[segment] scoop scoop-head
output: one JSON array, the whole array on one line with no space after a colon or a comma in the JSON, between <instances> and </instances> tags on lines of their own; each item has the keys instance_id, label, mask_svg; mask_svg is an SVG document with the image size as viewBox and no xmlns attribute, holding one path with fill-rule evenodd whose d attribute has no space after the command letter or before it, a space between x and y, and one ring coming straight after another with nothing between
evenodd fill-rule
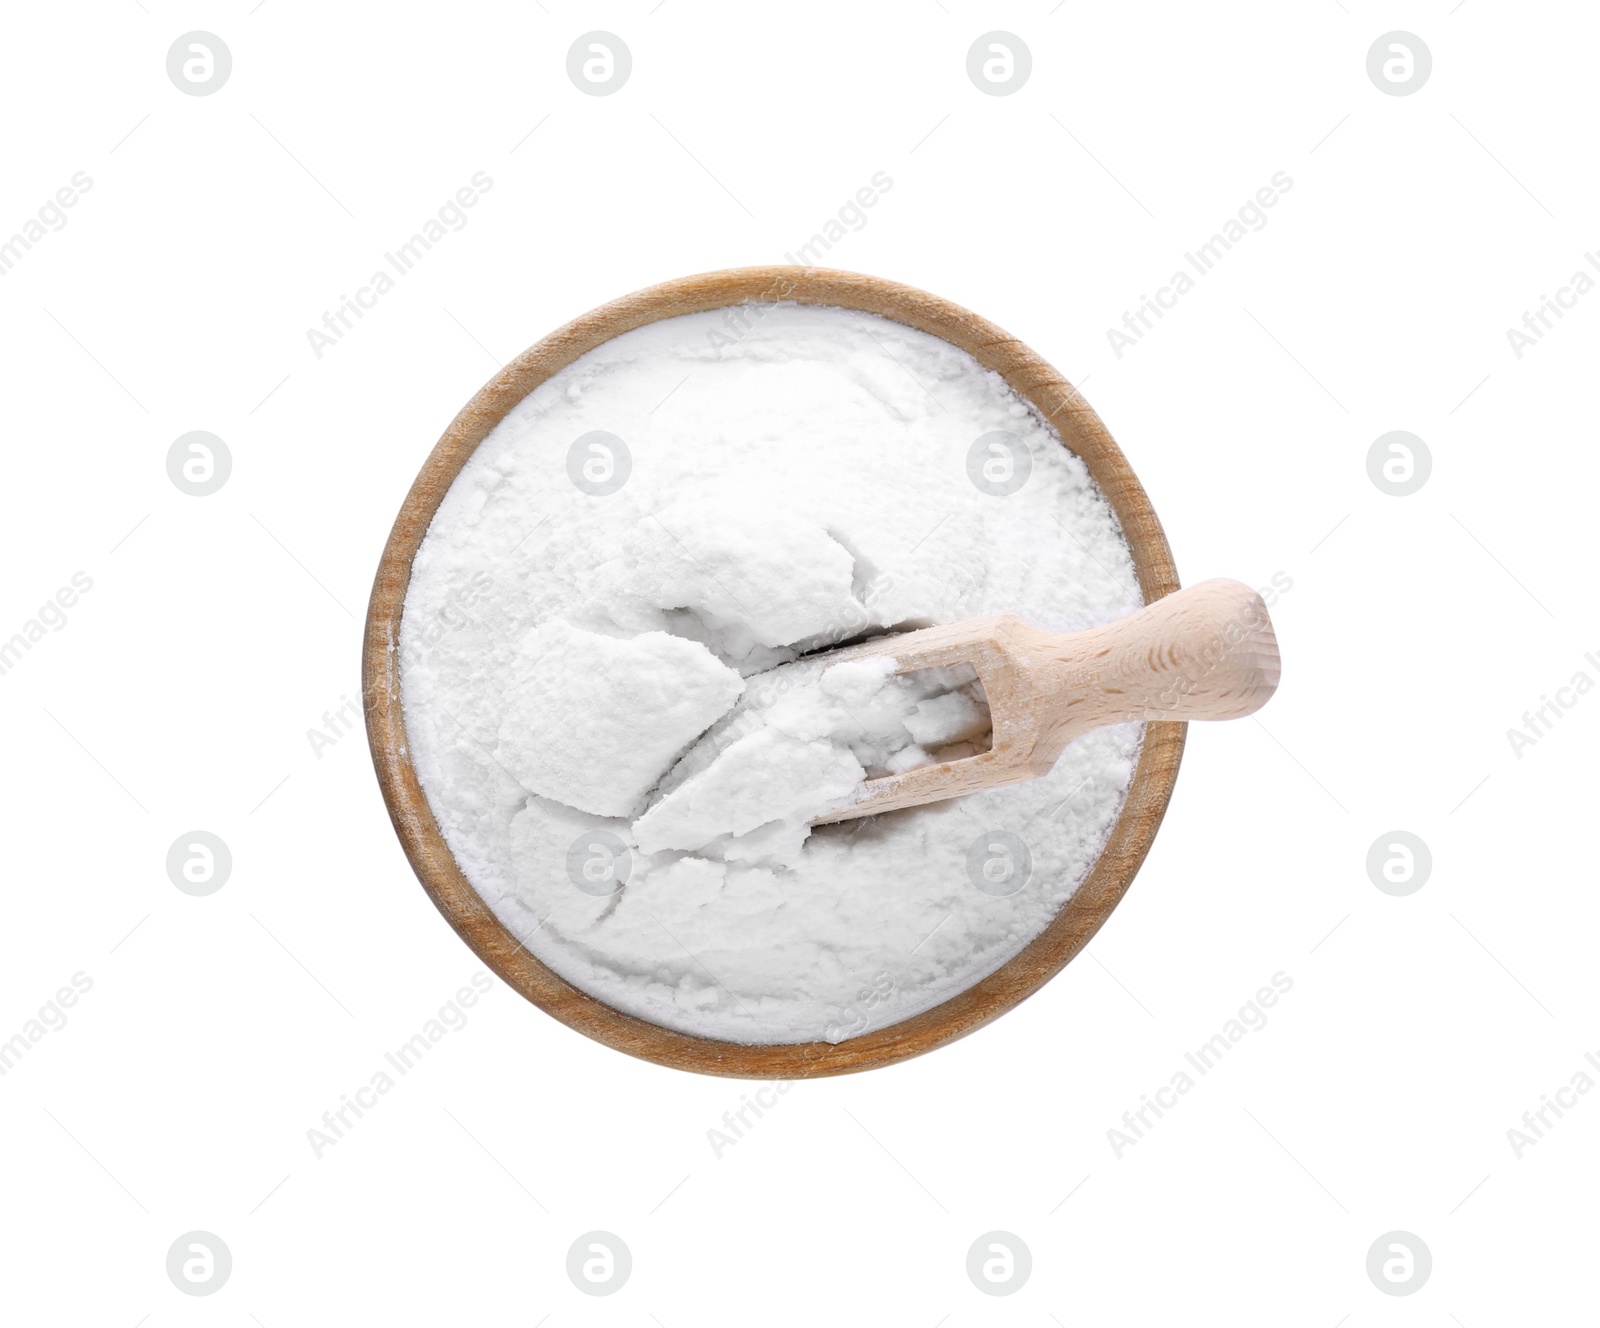
<instances>
[{"instance_id":1,"label":"scoop scoop-head","mask_svg":"<svg viewBox=\"0 0 1600 1328\"><path fill-rule=\"evenodd\" d=\"M1258 710L1274 693L1281 675L1278 646L1265 603L1257 592L1237 581L1218 578L1177 591L1126 618L1086 632L1068 634L1042 630L1015 614L1003 613L862 643L830 654L830 662L885 656L894 659L897 673L967 664L976 670L988 702L992 722L991 749L976 755L865 781L849 804L817 818L814 824L825 824L945 799L1047 775L1066 746L1089 731L1118 722L1217 720L1244 717Z\"/></svg>"}]
</instances>

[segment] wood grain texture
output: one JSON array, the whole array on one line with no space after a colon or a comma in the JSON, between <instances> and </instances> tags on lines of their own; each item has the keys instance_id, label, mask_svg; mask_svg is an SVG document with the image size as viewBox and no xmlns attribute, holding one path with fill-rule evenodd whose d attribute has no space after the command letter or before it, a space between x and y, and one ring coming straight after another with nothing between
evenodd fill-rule
<instances>
[{"instance_id":1,"label":"wood grain texture","mask_svg":"<svg viewBox=\"0 0 1600 1328\"><path fill-rule=\"evenodd\" d=\"M966 664L975 669L987 700L992 728L989 751L873 779L858 786L850 804L816 818L813 824L829 824L956 797L1046 776L1069 744L1099 727L1126 722L1222 720L1248 716L1267 702L1279 682L1279 651L1265 603L1256 591L1237 581L1217 579L1183 589L1123 619L1078 634L1046 631L1009 612L883 638L825 656L837 663L890 658L899 674Z\"/></svg>"},{"instance_id":2,"label":"wood grain texture","mask_svg":"<svg viewBox=\"0 0 1600 1328\"><path fill-rule=\"evenodd\" d=\"M873 276L826 269L774 266L713 272L666 282L602 305L549 335L504 367L468 403L432 449L402 506L379 562L366 620L363 656L363 696L370 749L389 814L412 868L442 914L485 963L513 988L558 1020L605 1045L663 1066L743 1078L809 1078L873 1069L933 1050L982 1027L1039 989L1083 948L1117 905L1146 856L1171 797L1187 728L1180 722L1148 722L1128 797L1096 866L1045 930L991 976L922 1014L838 1044L747 1045L686 1036L616 1010L574 987L534 958L491 912L467 881L445 843L413 769L401 702L399 631L412 562L443 496L479 443L535 387L588 351L619 334L660 319L748 302L792 301L868 311L946 339L1001 375L1055 427L1068 447L1082 459L1122 524L1146 604L1172 593L1179 585L1167 539L1141 485L1098 417L1072 385L1029 348L974 313L925 292Z\"/></svg>"}]
</instances>

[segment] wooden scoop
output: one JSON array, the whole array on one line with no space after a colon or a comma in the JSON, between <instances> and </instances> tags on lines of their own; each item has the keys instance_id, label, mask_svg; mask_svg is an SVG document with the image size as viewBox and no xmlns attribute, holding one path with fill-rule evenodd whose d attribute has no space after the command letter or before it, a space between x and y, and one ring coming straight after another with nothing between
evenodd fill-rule
<instances>
[{"instance_id":1,"label":"wooden scoop","mask_svg":"<svg viewBox=\"0 0 1600 1328\"><path fill-rule=\"evenodd\" d=\"M1041 630L1015 614L1004 613L867 642L829 654L830 663L878 657L893 658L897 674L967 663L976 670L990 705L992 749L978 755L865 781L850 805L816 818L817 825L951 798L1048 774L1066 745L1095 728L1126 721L1234 719L1254 713L1273 695L1280 677L1279 651L1265 603L1254 590L1236 581L1218 578L1180 590L1123 620L1072 635Z\"/></svg>"}]
</instances>

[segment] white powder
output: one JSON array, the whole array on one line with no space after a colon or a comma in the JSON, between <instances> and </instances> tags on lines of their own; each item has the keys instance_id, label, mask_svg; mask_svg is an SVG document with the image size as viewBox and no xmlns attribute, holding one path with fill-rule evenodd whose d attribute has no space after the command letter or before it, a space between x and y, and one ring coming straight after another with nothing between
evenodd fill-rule
<instances>
[{"instance_id":1,"label":"white powder","mask_svg":"<svg viewBox=\"0 0 1600 1328\"><path fill-rule=\"evenodd\" d=\"M893 676L894 660L881 658L828 666L801 662L780 667L750 681L758 705L733 709L663 777L646 813L633 824L633 841L646 855L673 848L722 859L732 857L776 867L795 867L814 817L845 804L862 780L976 753L975 740L988 731L988 712L971 666ZM761 699L776 694L779 699L763 708Z\"/></svg>"},{"instance_id":2,"label":"white powder","mask_svg":"<svg viewBox=\"0 0 1600 1328\"><path fill-rule=\"evenodd\" d=\"M483 900L536 957L577 986L625 1012L686 1033L744 1042L834 1041L910 1017L989 974L1042 930L1092 867L1123 801L1137 753L1138 725L1100 730L1069 746L1049 777L944 803L808 830L810 820L865 778L979 749L988 723L979 692L963 673L892 675L883 660L829 667L797 656L848 639L1012 610L1050 630L1080 631L1137 610L1136 576L1113 515L1080 463L1000 378L947 342L851 310L775 306L737 345L714 348L709 332L728 332L719 312L662 320L610 341L537 388L481 444L446 496L416 558L401 633L404 703L413 761L449 847ZM1025 486L1000 498L968 480L968 450L994 430L1021 439L1033 461ZM597 429L625 440L632 467L620 489L596 497L569 480L569 450ZM1020 836L1032 861L1000 888L969 868L969 850L996 831Z\"/></svg>"},{"instance_id":3,"label":"white powder","mask_svg":"<svg viewBox=\"0 0 1600 1328\"><path fill-rule=\"evenodd\" d=\"M733 705L745 688L738 673L722 664L702 645L656 631L625 639L584 631L560 619L550 619L528 632L520 642L515 685L506 693L500 718L496 757L529 791L602 816L626 816L660 780L663 771L685 747Z\"/></svg>"}]
</instances>

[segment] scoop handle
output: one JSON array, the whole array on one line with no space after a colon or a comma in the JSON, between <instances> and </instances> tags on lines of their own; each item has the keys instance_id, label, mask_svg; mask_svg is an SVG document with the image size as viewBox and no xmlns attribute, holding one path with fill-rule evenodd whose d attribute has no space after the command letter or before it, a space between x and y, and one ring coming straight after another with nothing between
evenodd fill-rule
<instances>
[{"instance_id":1,"label":"scoop handle","mask_svg":"<svg viewBox=\"0 0 1600 1328\"><path fill-rule=\"evenodd\" d=\"M1039 633L1032 647L1037 710L1050 737L1036 751L1036 762L1053 759L1068 742L1093 728L1130 720L1220 720L1244 717L1258 710L1274 693L1280 677L1279 650L1266 605L1258 592L1237 581L1217 578L1186 587L1121 620L1081 634Z\"/></svg>"}]
</instances>

